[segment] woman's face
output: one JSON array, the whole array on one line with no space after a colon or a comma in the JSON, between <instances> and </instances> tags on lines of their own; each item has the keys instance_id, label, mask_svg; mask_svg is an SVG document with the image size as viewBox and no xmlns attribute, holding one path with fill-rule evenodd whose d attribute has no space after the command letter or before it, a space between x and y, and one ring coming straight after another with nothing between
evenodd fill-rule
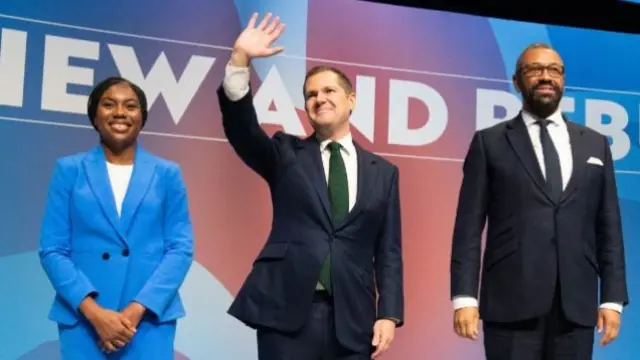
<instances>
[{"instance_id":1,"label":"woman's face","mask_svg":"<svg viewBox=\"0 0 640 360\"><path fill-rule=\"evenodd\" d=\"M129 147L134 144L142 127L142 110L137 95L129 85L123 82L112 86L104 93L99 102L96 113L95 122L103 142L109 147L113 149L124 149Z\"/></svg>"}]
</instances>

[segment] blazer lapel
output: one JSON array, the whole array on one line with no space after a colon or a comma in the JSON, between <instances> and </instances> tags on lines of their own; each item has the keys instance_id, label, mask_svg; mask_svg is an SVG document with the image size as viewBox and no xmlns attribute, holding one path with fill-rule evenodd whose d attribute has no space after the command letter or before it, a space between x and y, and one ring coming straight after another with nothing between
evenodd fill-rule
<instances>
[{"instance_id":1,"label":"blazer lapel","mask_svg":"<svg viewBox=\"0 0 640 360\"><path fill-rule=\"evenodd\" d=\"M552 201L547 192L544 178L534 151L530 136L521 115L518 115L517 117L509 121L507 125L507 138L511 146L527 172L530 177L535 184L550 201Z\"/></svg>"},{"instance_id":2,"label":"blazer lapel","mask_svg":"<svg viewBox=\"0 0 640 360\"><path fill-rule=\"evenodd\" d=\"M358 215L366 206L371 197L372 186L376 183L378 174L376 164L376 160L369 153L354 142L356 150L358 169L356 202L354 206L343 223L339 224L339 228L346 226L355 219Z\"/></svg>"},{"instance_id":3,"label":"blazer lapel","mask_svg":"<svg viewBox=\"0 0 640 360\"><path fill-rule=\"evenodd\" d=\"M120 222L120 228L123 234L127 234L128 230L135 215L143 199L147 192L155 174L155 163L150 155L138 145L135 156L133 171L122 206Z\"/></svg>"},{"instance_id":4,"label":"blazer lapel","mask_svg":"<svg viewBox=\"0 0 640 360\"><path fill-rule=\"evenodd\" d=\"M125 242L125 238L122 232L120 232L120 226L111 185L106 165L106 159L102 147L98 146L89 152L88 156L83 161L83 166L87 175L88 183L102 210L105 216L117 232L121 239Z\"/></svg>"},{"instance_id":5,"label":"blazer lapel","mask_svg":"<svg viewBox=\"0 0 640 360\"><path fill-rule=\"evenodd\" d=\"M588 144L585 144L583 137L584 130L565 118L565 122L567 126L571 147L573 161L572 172L570 179L564 191L560 201L563 202L567 201L570 197L579 187L583 172L585 168L588 155Z\"/></svg>"},{"instance_id":6,"label":"blazer lapel","mask_svg":"<svg viewBox=\"0 0 640 360\"><path fill-rule=\"evenodd\" d=\"M332 215L328 191L328 184L325 175L320 152L320 148L314 133L312 135L301 141L300 141L298 146L299 150L297 155L304 170L305 175L307 175L312 187L318 196L324 210L326 216L331 223L332 219Z\"/></svg>"}]
</instances>

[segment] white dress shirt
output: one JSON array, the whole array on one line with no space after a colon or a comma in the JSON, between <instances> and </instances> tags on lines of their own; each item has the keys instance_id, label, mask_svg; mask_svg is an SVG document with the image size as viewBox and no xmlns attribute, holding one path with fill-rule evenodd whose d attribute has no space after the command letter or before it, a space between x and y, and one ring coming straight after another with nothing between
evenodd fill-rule
<instances>
[{"instance_id":1,"label":"white dress shirt","mask_svg":"<svg viewBox=\"0 0 640 360\"><path fill-rule=\"evenodd\" d=\"M133 169L133 165L118 165L107 162L107 169L110 182L118 215L121 216L122 205L128 188Z\"/></svg>"},{"instance_id":2,"label":"white dress shirt","mask_svg":"<svg viewBox=\"0 0 640 360\"><path fill-rule=\"evenodd\" d=\"M550 136L554 144L559 157L562 177L563 191L566 187L573 171L573 157L571 147L570 139L566 123L563 118L560 110L558 110L547 118L550 122L547 127ZM540 126L536 124L537 118L531 114L523 110L522 116L531 139L538 162L543 175L546 179L546 170L542 146L540 139ZM455 296L453 299L453 306L455 310L466 307L477 307L478 303L476 297L464 296ZM622 312L622 304L614 303L603 303L600 307Z\"/></svg>"},{"instance_id":3,"label":"white dress shirt","mask_svg":"<svg viewBox=\"0 0 640 360\"><path fill-rule=\"evenodd\" d=\"M358 175L357 152L350 133L340 139L335 141L341 144L341 153L346 169L348 186L349 206L349 211L351 211L355 205L357 193ZM232 101L237 101L246 95L250 89L249 83L250 77L250 71L248 67L237 67L227 64L223 81L223 90L228 98ZM322 160L326 182L328 187L330 151L328 145L332 140L320 140L319 149ZM318 283L317 288L322 290L322 286Z\"/></svg>"}]
</instances>

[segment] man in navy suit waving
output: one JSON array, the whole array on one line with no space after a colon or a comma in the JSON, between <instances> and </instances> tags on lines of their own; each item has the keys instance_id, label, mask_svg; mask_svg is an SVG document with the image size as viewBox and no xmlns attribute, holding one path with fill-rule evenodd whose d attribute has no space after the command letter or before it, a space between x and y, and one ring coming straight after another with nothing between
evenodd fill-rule
<instances>
[{"instance_id":1,"label":"man in navy suit waving","mask_svg":"<svg viewBox=\"0 0 640 360\"><path fill-rule=\"evenodd\" d=\"M253 103L249 81L249 67L251 58L273 56L284 49L271 46L284 30L284 25L269 14L256 26L257 14L253 14L247 27L236 40L223 83L218 92L225 134L239 157L269 184L273 205L273 219L271 232L251 271L230 308L229 313L257 331L259 358L264 360L307 359L327 359L354 360L375 358L389 347L397 327L403 325L403 282L398 167L362 148L352 140L348 119L357 102L351 81L338 69L324 66L312 68L307 74L303 87L306 111L315 132L305 140L279 131L271 138L260 127Z\"/></svg>"}]
</instances>

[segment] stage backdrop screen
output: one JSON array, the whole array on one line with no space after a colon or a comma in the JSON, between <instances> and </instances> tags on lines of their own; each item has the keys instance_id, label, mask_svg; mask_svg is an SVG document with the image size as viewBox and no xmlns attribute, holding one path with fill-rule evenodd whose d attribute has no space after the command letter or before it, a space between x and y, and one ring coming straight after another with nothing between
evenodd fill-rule
<instances>
[{"instance_id":1,"label":"stage backdrop screen","mask_svg":"<svg viewBox=\"0 0 640 360\"><path fill-rule=\"evenodd\" d=\"M216 95L234 40L254 12L274 11L288 27L279 43L287 48L281 56L253 62L252 87L260 122L270 134L279 129L302 136L311 134L303 108L302 84L306 69L319 64L337 65L353 79L359 99L352 120L355 141L395 163L400 171L406 299L406 326L399 330L387 359L419 360L430 359L483 359L482 343L459 339L453 334L451 302L449 298L449 254L463 159L474 131L516 116L521 103L510 81L518 54L531 42L547 42L557 49L565 61L568 85L562 107L569 118L610 136L622 209L631 305L624 311L621 336L607 348L596 347L596 359L630 359L640 353L640 312L632 300L640 295L639 233L640 195L639 107L640 37L628 35L509 21L353 1L329 0L222 0L97 2L9 0L0 4L0 197L0 359L58 360L57 327L46 318L54 293L40 266L37 251L39 229L48 184L56 158L89 149L99 141L86 116L86 97L95 83L108 76L121 75L141 85L150 101L150 117L140 141L148 150L181 164L185 176L196 237L195 261L181 290L188 314L179 324L176 342L177 359L222 360L256 359L255 333L225 313L268 234L272 214L267 184L240 162L224 137Z\"/></svg>"}]
</instances>

